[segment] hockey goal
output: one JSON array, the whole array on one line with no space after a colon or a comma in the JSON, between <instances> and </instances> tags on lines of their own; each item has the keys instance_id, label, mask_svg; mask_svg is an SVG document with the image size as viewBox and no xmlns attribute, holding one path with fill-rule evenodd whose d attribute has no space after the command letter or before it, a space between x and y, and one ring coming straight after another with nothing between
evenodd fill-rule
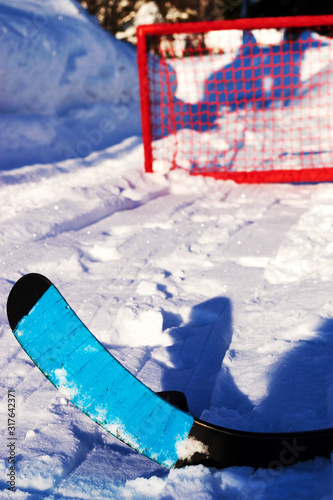
<instances>
[{"instance_id":1,"label":"hockey goal","mask_svg":"<svg viewBox=\"0 0 333 500\"><path fill-rule=\"evenodd\" d=\"M165 171L180 168L192 173L244 182L288 182L333 180L333 16L309 16L192 23L148 25L138 27L138 57L142 126L146 172Z\"/></svg>"}]
</instances>

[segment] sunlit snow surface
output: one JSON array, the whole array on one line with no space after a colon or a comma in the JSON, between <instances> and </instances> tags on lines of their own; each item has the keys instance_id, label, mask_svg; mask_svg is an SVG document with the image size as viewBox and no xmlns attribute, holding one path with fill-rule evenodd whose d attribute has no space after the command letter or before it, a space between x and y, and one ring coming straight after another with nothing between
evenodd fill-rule
<instances>
[{"instance_id":1,"label":"sunlit snow surface","mask_svg":"<svg viewBox=\"0 0 333 500\"><path fill-rule=\"evenodd\" d=\"M174 389L186 392L192 415L219 424L245 430L284 431L333 427L333 202L333 187L330 183L307 185L266 185L250 186L191 177L184 173L144 175L141 140L133 137L87 157L0 171L0 337L1 341L0 474L0 499L177 499L332 499L332 462L321 458L275 471L240 467L219 471L201 466L167 471L121 444L68 402L35 368L11 333L6 317L6 300L13 283L26 272L42 272L54 282L83 321L114 356L154 391ZM8 456L7 439L8 391L16 389L16 493L7 490ZM69 10L71 2L62 2Z\"/></svg>"}]
</instances>

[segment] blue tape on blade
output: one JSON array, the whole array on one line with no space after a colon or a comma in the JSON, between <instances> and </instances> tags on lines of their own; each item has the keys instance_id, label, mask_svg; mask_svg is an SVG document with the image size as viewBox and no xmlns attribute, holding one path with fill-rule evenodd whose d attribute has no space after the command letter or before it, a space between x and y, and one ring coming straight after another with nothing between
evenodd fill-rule
<instances>
[{"instance_id":1,"label":"blue tape on blade","mask_svg":"<svg viewBox=\"0 0 333 500\"><path fill-rule=\"evenodd\" d=\"M160 398L125 369L102 345L83 324L69 306L57 289L52 284L27 315L21 319L14 332L16 337L26 352L45 375L73 404L108 431L136 450L155 461L169 468L173 467L177 461L194 421L192 416L177 409Z\"/></svg>"}]
</instances>

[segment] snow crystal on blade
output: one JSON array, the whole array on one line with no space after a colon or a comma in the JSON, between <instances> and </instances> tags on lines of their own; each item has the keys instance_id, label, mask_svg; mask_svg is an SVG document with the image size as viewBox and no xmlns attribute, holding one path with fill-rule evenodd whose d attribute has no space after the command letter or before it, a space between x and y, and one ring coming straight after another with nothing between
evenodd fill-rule
<instances>
[{"instance_id":1,"label":"snow crystal on blade","mask_svg":"<svg viewBox=\"0 0 333 500\"><path fill-rule=\"evenodd\" d=\"M107 409L103 407L96 407L94 411L94 412L91 413L91 417L98 422L101 423L105 422L105 421L107 417Z\"/></svg>"},{"instance_id":2,"label":"snow crystal on blade","mask_svg":"<svg viewBox=\"0 0 333 500\"><path fill-rule=\"evenodd\" d=\"M143 453L144 449L140 444L138 440L134 438L134 436L126 431L126 427L123 422L118 419L114 419L114 421L104 425L104 428L113 435L126 443L134 449Z\"/></svg>"},{"instance_id":3,"label":"snow crystal on blade","mask_svg":"<svg viewBox=\"0 0 333 500\"><path fill-rule=\"evenodd\" d=\"M143 439L140 433L136 436L135 436L127 430L126 424L122 422L117 417L111 422L102 426L113 435L127 444L135 450L149 457L153 460L163 465L168 468L172 468L175 464L177 458L171 450L163 449L163 442L160 443L161 448L154 452L155 445L153 440L150 445L146 446L149 440ZM184 441L188 435L186 432L186 436L176 443L176 450L177 456L179 447L184 446ZM199 450L194 450L193 453L194 453Z\"/></svg>"},{"instance_id":4,"label":"snow crystal on blade","mask_svg":"<svg viewBox=\"0 0 333 500\"><path fill-rule=\"evenodd\" d=\"M71 400L76 396L79 394L79 390L73 382L69 382L67 379L67 373L65 369L61 368L62 369L57 369L53 372L57 380L56 381L58 387L61 394L65 396L67 399Z\"/></svg>"},{"instance_id":5,"label":"snow crystal on blade","mask_svg":"<svg viewBox=\"0 0 333 500\"><path fill-rule=\"evenodd\" d=\"M208 446L200 441L193 437L190 437L184 441L177 443L177 452L180 460L184 460L192 458L194 454L199 453L208 456L209 451L208 450Z\"/></svg>"}]
</instances>

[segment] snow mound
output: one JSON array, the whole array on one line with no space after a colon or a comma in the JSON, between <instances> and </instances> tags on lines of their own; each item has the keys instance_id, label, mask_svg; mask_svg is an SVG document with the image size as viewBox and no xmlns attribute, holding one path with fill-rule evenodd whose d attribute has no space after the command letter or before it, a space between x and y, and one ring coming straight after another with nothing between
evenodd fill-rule
<instances>
[{"instance_id":1,"label":"snow mound","mask_svg":"<svg viewBox=\"0 0 333 500\"><path fill-rule=\"evenodd\" d=\"M116 143L127 136L140 134L138 88L135 50L102 30L94 19L86 15L77 3L71 0L47 0L42 3L35 1L12 2L0 0L1 73L0 82L0 148L2 153L0 168L5 169L36 163L41 163L86 156L95 150L99 150Z\"/></svg>"}]
</instances>

